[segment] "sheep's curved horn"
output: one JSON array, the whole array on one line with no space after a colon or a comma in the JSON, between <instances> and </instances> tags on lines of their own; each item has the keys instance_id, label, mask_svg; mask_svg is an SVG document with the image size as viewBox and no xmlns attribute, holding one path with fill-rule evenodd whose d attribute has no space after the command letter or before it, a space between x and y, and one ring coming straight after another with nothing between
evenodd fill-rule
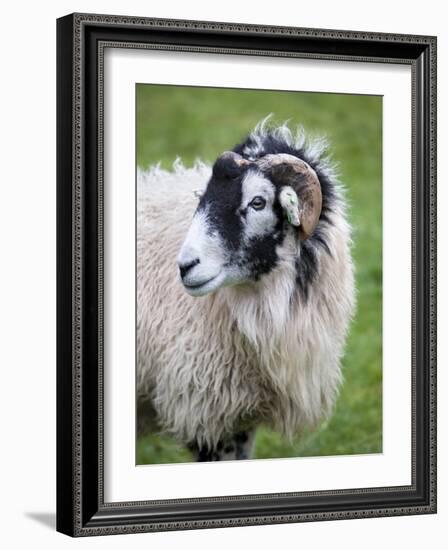
<instances>
[{"instance_id":1,"label":"sheep's curved horn","mask_svg":"<svg viewBox=\"0 0 448 550\"><path fill-rule=\"evenodd\" d=\"M242 157L238 154L232 151L224 151L218 158L215 162L213 169L213 174L217 177L231 178L237 176L242 168L251 162Z\"/></svg>"},{"instance_id":2,"label":"sheep's curved horn","mask_svg":"<svg viewBox=\"0 0 448 550\"><path fill-rule=\"evenodd\" d=\"M299 234L302 239L306 239L310 237L314 231L318 223L322 207L322 196L320 183L316 173L308 163L292 155L286 154L270 154L263 157L257 162L260 168L264 171L268 171L273 181L283 186L288 186L294 190L298 198L299 205L297 209L298 219L289 212L286 204L282 204L282 200L287 200L283 197L289 197L288 193L280 194L280 201L288 216L289 221L294 225L299 226Z\"/></svg>"}]
</instances>

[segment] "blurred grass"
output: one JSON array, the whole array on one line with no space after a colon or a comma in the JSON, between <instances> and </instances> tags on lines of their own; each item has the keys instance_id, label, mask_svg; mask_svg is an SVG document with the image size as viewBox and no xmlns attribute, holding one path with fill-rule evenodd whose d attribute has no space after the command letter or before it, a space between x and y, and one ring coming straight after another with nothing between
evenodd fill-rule
<instances>
[{"instance_id":1,"label":"blurred grass","mask_svg":"<svg viewBox=\"0 0 448 550\"><path fill-rule=\"evenodd\" d=\"M259 120L273 112L275 122L290 121L291 127L300 124L312 135L326 135L330 140L333 159L338 163L341 180L347 188L350 207L350 219L354 229L354 244L358 305L356 317L351 327L343 363L344 380L334 413L328 422L317 431L304 435L289 443L276 433L263 427L257 431L255 457L262 458L378 453L382 451L382 175L382 98L377 96L265 91L137 85L137 163L142 169L159 162L168 170L178 155L188 167L198 158L211 162L222 152L243 139ZM170 438L159 434L152 434L137 440L137 464L185 462L192 459L190 454Z\"/></svg>"}]
</instances>

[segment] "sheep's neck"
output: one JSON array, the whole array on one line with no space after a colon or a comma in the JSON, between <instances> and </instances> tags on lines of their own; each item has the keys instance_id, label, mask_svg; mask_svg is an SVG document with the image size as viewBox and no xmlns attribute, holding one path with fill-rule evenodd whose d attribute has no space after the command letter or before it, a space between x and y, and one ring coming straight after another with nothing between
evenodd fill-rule
<instances>
[{"instance_id":1,"label":"sheep's neck","mask_svg":"<svg viewBox=\"0 0 448 550\"><path fill-rule=\"evenodd\" d=\"M236 322L239 329L246 337L258 352L270 355L277 352L289 335L292 324L291 322L296 315L298 295L296 290L294 265L284 262L271 273L265 276L261 280L254 284L241 285L222 289L220 296L228 309L231 318Z\"/></svg>"}]
</instances>

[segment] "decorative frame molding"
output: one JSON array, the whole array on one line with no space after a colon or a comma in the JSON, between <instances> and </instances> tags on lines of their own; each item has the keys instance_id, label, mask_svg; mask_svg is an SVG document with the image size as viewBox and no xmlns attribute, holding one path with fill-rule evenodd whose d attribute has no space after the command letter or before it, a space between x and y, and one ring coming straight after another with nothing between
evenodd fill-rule
<instances>
[{"instance_id":1,"label":"decorative frame molding","mask_svg":"<svg viewBox=\"0 0 448 550\"><path fill-rule=\"evenodd\" d=\"M57 32L58 57L57 61L58 215L58 359L57 530L72 536L81 536L183 529L188 529L432 513L436 511L436 37L193 21L85 14L74 14L58 19ZM102 430L103 376L103 56L105 47L161 49L165 50L407 64L412 67L412 252L412 323L413 339L412 362L412 482L410 486L349 490L136 502L104 503Z\"/></svg>"}]
</instances>

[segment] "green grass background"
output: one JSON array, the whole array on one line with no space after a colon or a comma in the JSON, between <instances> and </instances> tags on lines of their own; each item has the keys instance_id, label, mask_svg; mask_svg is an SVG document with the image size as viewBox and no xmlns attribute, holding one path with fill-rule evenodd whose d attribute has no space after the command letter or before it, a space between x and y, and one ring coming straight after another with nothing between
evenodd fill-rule
<instances>
[{"instance_id":1,"label":"green grass background","mask_svg":"<svg viewBox=\"0 0 448 550\"><path fill-rule=\"evenodd\" d=\"M330 140L332 156L338 164L340 177L347 189L350 206L350 218L354 231L354 253L358 304L356 316L351 326L343 364L344 381L332 418L317 431L303 435L292 442L288 442L278 434L266 428L259 429L256 437L255 458L264 458L377 453L382 451L382 141L382 97L374 96L164 86L139 84L136 93L137 125L137 163L142 169L159 162L168 170L178 155L188 167L198 158L212 163L222 151L231 148L245 137L258 121L271 112L275 122L289 121L291 127L300 124L312 135L325 135ZM151 434L137 440L137 464L186 462L192 460L191 454L169 437L158 434Z\"/></svg>"}]
</instances>

